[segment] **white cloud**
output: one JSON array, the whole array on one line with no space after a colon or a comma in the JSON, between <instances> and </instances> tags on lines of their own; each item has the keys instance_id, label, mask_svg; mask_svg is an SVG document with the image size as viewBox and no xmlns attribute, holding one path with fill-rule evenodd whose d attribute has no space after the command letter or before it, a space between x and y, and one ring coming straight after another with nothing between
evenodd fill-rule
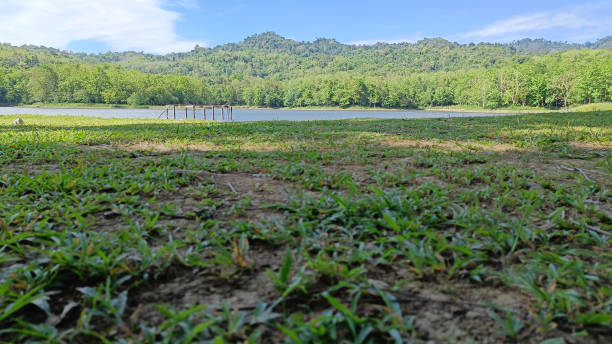
<instances>
[{"instance_id":1,"label":"white cloud","mask_svg":"<svg viewBox=\"0 0 612 344\"><path fill-rule=\"evenodd\" d=\"M496 37L512 33L527 32L539 30L543 30L561 27L566 28L580 28L589 25L589 22L582 18L570 13L538 13L529 15L519 16L497 22L480 30L474 31L467 34L468 36L485 37Z\"/></svg>"},{"instance_id":2,"label":"white cloud","mask_svg":"<svg viewBox=\"0 0 612 344\"><path fill-rule=\"evenodd\" d=\"M548 33L553 35L562 31L566 37L583 37L585 32L590 32L590 38L612 33L612 19L609 14L609 1L603 2L578 5L565 8L554 11L539 12L535 13L521 15L497 21L483 28L458 35L457 38L462 39L484 39L502 41L506 41L518 38L522 38L528 35L535 35L541 37Z\"/></svg>"},{"instance_id":3,"label":"white cloud","mask_svg":"<svg viewBox=\"0 0 612 344\"><path fill-rule=\"evenodd\" d=\"M166 6L171 7L179 7L190 9L199 9L200 7L197 1L198 0L163 0L163 4Z\"/></svg>"},{"instance_id":4,"label":"white cloud","mask_svg":"<svg viewBox=\"0 0 612 344\"><path fill-rule=\"evenodd\" d=\"M164 53L191 50L196 44L205 45L201 42L181 40L175 32L175 25L180 19L179 13L162 8L164 1L160 0L1 0L0 5L0 41L18 45L25 44L42 45L65 49L71 41L97 40L117 51L133 50L157 53Z\"/></svg>"}]
</instances>

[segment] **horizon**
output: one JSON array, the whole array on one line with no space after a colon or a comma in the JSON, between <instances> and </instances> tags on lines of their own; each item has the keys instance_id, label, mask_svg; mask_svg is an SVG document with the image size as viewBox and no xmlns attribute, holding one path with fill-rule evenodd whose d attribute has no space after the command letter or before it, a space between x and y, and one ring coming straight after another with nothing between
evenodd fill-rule
<instances>
[{"instance_id":1,"label":"horizon","mask_svg":"<svg viewBox=\"0 0 612 344\"><path fill-rule=\"evenodd\" d=\"M283 39L294 41L298 43L311 44L319 40L331 40L343 45L362 47L373 46L379 44L387 44L391 45L402 44L417 44L423 41L441 39L448 42L461 45L497 44L508 45L515 44L521 41L527 40L534 41L544 41L554 43L570 45L576 44L581 45L592 44L612 36L608 35L597 38L593 40L588 40L581 42L574 42L550 40L542 37L533 38L531 37L525 37L507 42L493 41L480 41L460 42L448 39L444 37L424 37L416 41L409 41L387 42L382 41L374 42L342 42L332 37L317 37L310 40L298 40L284 36L274 31L269 31L251 34L237 41L221 43L214 46L201 46L198 44L194 45L191 49L182 51L164 53L160 53L132 50L115 51L111 50L96 52L79 51L70 49L62 49L57 47L51 46L31 44L14 45L9 42L0 42L0 45L7 45L20 48L29 47L38 47L42 48L53 49L76 54L101 55L109 53L127 53L132 52L142 54L146 54L162 56L171 54L175 54L191 52L198 48L209 49L213 49L224 46L234 44L239 44L252 37L261 36L267 34L272 34L278 36Z\"/></svg>"},{"instance_id":2,"label":"horizon","mask_svg":"<svg viewBox=\"0 0 612 344\"><path fill-rule=\"evenodd\" d=\"M568 0L546 0L535 3L524 0L518 0L510 4L479 2L463 4L445 0L434 2L417 1L408 4L398 0L382 0L375 4L364 1L339 1L332 3L317 1L306 3L288 3L281 1L266 1L254 4L236 0L221 1L201 0L139 0L131 1L105 0L85 2L74 0L58 0L51 4L43 0L34 0L24 3L19 0L5 0L0 5L0 19L4 24L0 29L0 41L16 46L34 45L81 53L94 53L139 51L161 55L169 53L191 51L197 45L210 48L240 41L256 32L274 32L285 38L301 42L311 42L320 37L331 37L342 44L369 45L377 43L413 43L428 37L438 37L461 44L478 43L509 43L525 38L573 44L591 42L612 34L612 4L610 0L591 1L578 4Z\"/></svg>"}]
</instances>

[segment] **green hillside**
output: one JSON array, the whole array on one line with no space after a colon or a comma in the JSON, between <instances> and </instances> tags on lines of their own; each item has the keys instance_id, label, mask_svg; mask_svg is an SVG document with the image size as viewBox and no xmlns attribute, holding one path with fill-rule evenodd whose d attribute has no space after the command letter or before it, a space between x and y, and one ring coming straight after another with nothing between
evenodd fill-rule
<instances>
[{"instance_id":1,"label":"green hillside","mask_svg":"<svg viewBox=\"0 0 612 344\"><path fill-rule=\"evenodd\" d=\"M279 107L324 106L358 106L398 108L457 105L490 108L516 106L556 107L610 101L612 71L611 37L605 37L593 43L575 44L525 39L506 44L459 44L439 38L425 39L415 43L350 45L324 38L309 42L298 42L270 32L248 37L243 41L210 48L196 47L191 52L156 55L133 52L94 54L74 53L45 47L0 45L0 103L16 104L41 103L109 103L139 105L158 105L168 103L230 103L236 105Z\"/></svg>"},{"instance_id":2,"label":"green hillside","mask_svg":"<svg viewBox=\"0 0 612 344\"><path fill-rule=\"evenodd\" d=\"M321 38L311 42L302 42L288 39L271 32L249 36L241 42L222 45L212 48L196 47L190 52L168 54L164 56L133 52L94 54L74 53L45 47L23 46L22 51L35 53L39 59L52 57L62 61L68 59L91 63L103 62L116 64L125 68L154 73L172 73L199 76L214 76L238 74L245 76L262 77L274 77L285 79L306 75L342 72L351 72L370 75L383 75L401 73L442 71L454 71L464 69L498 66L514 62L523 62L530 56L556 53L569 50L611 48L612 36L605 37L593 43L588 42L584 44L555 42L539 39L523 39L512 43L504 44L483 43L477 44L460 44L440 38L430 38L411 43L360 45L343 44L333 39Z\"/></svg>"}]
</instances>

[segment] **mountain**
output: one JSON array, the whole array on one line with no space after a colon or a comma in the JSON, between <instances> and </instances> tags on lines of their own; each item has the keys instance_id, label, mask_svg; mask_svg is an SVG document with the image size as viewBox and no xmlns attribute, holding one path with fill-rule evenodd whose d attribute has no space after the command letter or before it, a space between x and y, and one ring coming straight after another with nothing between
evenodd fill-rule
<instances>
[{"instance_id":1,"label":"mountain","mask_svg":"<svg viewBox=\"0 0 612 344\"><path fill-rule=\"evenodd\" d=\"M591 45L589 41L586 44L587 47L595 49L612 49L612 36L607 36L605 37L600 39Z\"/></svg>"},{"instance_id":2,"label":"mountain","mask_svg":"<svg viewBox=\"0 0 612 344\"><path fill-rule=\"evenodd\" d=\"M69 52L46 47L24 46L18 48L7 45L1 46L5 50L13 50L11 60L24 60L23 54L31 53L29 64L34 64L38 61L78 61L88 63L110 63L129 69L150 73L171 73L202 77L245 76L285 80L308 75L320 75L341 72L378 76L403 74L417 72L450 71L496 66L511 62L522 62L535 55L542 55L575 49L608 49L612 47L612 37L608 36L593 43L588 42L584 44L553 42L542 39L525 39L505 44L495 43L461 44L440 38L427 38L414 43L379 43L372 45L359 45L343 44L334 39L320 38L312 42L304 42L288 39L272 32L268 32L250 36L238 43L230 43L210 48L196 46L192 51L162 55L148 54L130 51L117 53L89 54Z\"/></svg>"},{"instance_id":3,"label":"mountain","mask_svg":"<svg viewBox=\"0 0 612 344\"><path fill-rule=\"evenodd\" d=\"M579 43L569 43L557 42L541 39L534 39L526 38L511 43L512 46L516 48L520 52L530 54L535 54L539 55L559 52L576 49L607 49L612 48L612 36L607 36L600 39L593 43L587 42L583 44Z\"/></svg>"}]
</instances>

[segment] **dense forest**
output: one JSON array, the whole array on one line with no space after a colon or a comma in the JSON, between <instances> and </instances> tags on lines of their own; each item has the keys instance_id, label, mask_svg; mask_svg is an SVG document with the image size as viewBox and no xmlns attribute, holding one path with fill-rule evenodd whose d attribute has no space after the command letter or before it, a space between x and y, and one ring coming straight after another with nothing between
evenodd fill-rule
<instances>
[{"instance_id":1,"label":"dense forest","mask_svg":"<svg viewBox=\"0 0 612 344\"><path fill-rule=\"evenodd\" d=\"M493 108L512 106L556 107L612 100L612 37L603 38L593 43L573 44L527 39L507 44L458 44L438 38L411 43L390 44L380 43L368 46L343 44L331 39L319 39L313 42L298 42L270 33L251 36L239 43L209 48L195 47L192 51L161 56L132 52L96 54L73 53L45 47L0 45L0 104L56 103L97 103L143 105L160 105L172 103L227 103L235 105L278 107L330 106L356 106L402 108L459 105Z\"/></svg>"}]
</instances>

